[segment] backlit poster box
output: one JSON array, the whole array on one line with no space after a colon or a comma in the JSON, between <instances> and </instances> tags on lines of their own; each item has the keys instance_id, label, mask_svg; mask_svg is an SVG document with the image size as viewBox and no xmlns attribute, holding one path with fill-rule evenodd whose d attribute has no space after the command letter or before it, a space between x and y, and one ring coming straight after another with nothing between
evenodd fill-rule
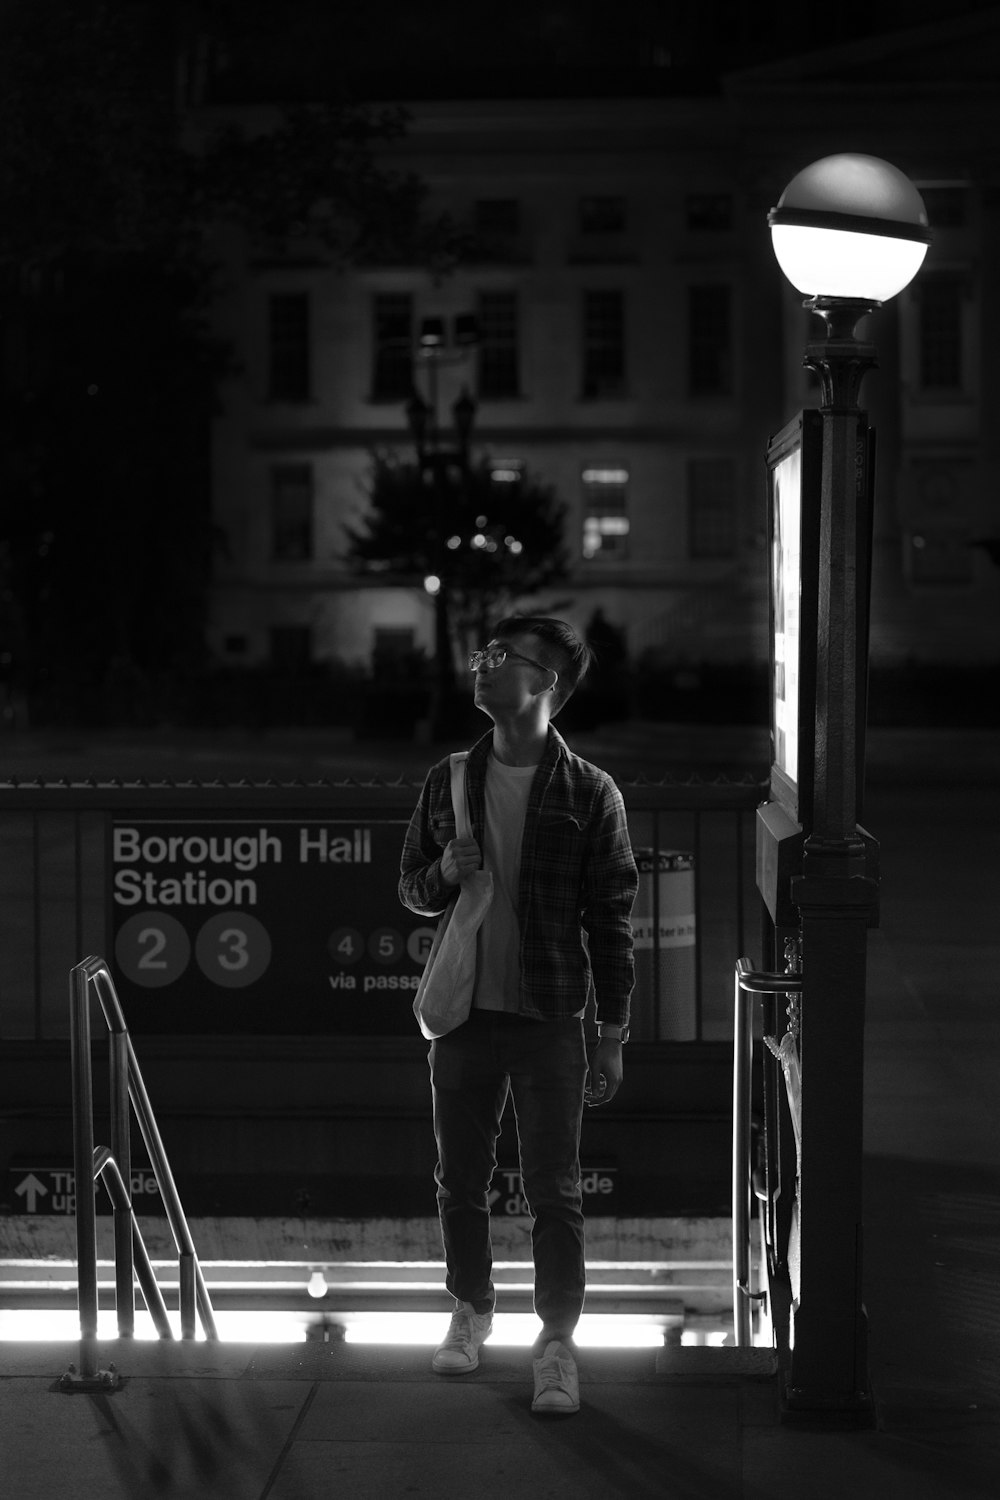
<instances>
[{"instance_id":1,"label":"backlit poster box","mask_svg":"<svg viewBox=\"0 0 1000 1500\"><path fill-rule=\"evenodd\" d=\"M769 444L767 456L770 571L771 666L770 675L772 794L798 822L811 790L814 729L817 574L817 536L821 475L821 418L817 410L801 411Z\"/></svg>"},{"instance_id":2,"label":"backlit poster box","mask_svg":"<svg viewBox=\"0 0 1000 1500\"><path fill-rule=\"evenodd\" d=\"M793 784L798 781L801 559L800 522L802 463L801 447L795 446L776 463L773 472L773 535L771 549L773 603L773 630L772 712L774 729L773 762Z\"/></svg>"},{"instance_id":3,"label":"backlit poster box","mask_svg":"<svg viewBox=\"0 0 1000 1500\"><path fill-rule=\"evenodd\" d=\"M828 668L818 645L821 561L820 518L821 514L823 418L819 410L802 410L769 442L767 457L770 567L771 674L771 795L800 826L812 827L817 720L818 676ZM850 673L855 695L850 713L855 735L859 796L863 781L868 663L868 625L874 473L874 431L863 423L859 429L854 481L836 500L844 509L835 524L850 526L854 532L858 571L855 618L844 629L845 650L855 653L843 669Z\"/></svg>"}]
</instances>

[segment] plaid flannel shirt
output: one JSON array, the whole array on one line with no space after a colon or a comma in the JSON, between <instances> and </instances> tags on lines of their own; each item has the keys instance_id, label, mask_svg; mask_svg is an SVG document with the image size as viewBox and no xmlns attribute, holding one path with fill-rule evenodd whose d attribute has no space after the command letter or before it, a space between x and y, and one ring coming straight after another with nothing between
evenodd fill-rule
<instances>
[{"instance_id":1,"label":"plaid flannel shirt","mask_svg":"<svg viewBox=\"0 0 1000 1500\"><path fill-rule=\"evenodd\" d=\"M520 1014L540 1019L560 1019L577 1015L585 1008L592 985L599 1022L625 1025L634 981L633 943L630 915L639 882L621 794L609 774L572 753L558 732L549 726L547 747L532 782L525 818L518 892L520 935ZM451 797L449 760L445 758L430 769L403 842L399 897L409 909L424 916L440 916L455 893L441 879L441 854L456 831ZM467 764L466 781L473 837L484 847L485 778L492 737L491 730L472 747Z\"/></svg>"}]
</instances>

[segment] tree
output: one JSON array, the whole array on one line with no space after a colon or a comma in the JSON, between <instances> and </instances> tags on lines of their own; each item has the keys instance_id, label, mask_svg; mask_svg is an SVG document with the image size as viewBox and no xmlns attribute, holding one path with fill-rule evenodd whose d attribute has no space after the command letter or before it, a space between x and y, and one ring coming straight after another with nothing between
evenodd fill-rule
<instances>
[{"instance_id":1,"label":"tree","mask_svg":"<svg viewBox=\"0 0 1000 1500\"><path fill-rule=\"evenodd\" d=\"M568 574L568 557L564 544L565 505L557 499L554 488L525 472L498 480L488 457L469 465L460 455L428 452L421 463L406 462L391 453L374 454L368 490L369 508L358 524L345 526L348 542L345 557L350 567L361 576L397 584L423 587L434 596L436 612L436 662L438 682L446 689L453 683L456 645L464 654L485 639L494 618Z\"/></svg>"},{"instance_id":2,"label":"tree","mask_svg":"<svg viewBox=\"0 0 1000 1500\"><path fill-rule=\"evenodd\" d=\"M132 717L166 713L171 686L198 671L204 652L204 621L213 547L209 502L209 436L220 381L231 367L231 353L212 336L210 310L220 275L215 238L221 225L234 224L270 254L302 241L337 264L403 255L412 262L447 265L458 241L453 224L424 222L423 189L415 176L380 170L376 152L406 129L404 114L329 98L315 107L272 112L269 129L193 132L186 107L244 28L255 26L258 46L281 19L253 0L243 6L215 0L166 5L149 0L5 0L0 15L0 669L33 697L46 696L74 719L118 681Z\"/></svg>"}]
</instances>

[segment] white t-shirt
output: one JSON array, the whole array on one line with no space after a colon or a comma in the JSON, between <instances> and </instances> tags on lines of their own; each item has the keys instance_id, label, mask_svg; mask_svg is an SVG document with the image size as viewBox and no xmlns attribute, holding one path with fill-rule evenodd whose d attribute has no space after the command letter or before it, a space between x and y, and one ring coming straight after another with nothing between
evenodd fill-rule
<instances>
[{"instance_id":1,"label":"white t-shirt","mask_svg":"<svg viewBox=\"0 0 1000 1500\"><path fill-rule=\"evenodd\" d=\"M478 936L476 985L473 1004L477 1009L516 1011L519 1007L520 971L520 930L517 911L519 874L524 823L531 785L538 766L507 766L498 761L491 753L487 765L485 793L484 867L493 873L494 895Z\"/></svg>"}]
</instances>

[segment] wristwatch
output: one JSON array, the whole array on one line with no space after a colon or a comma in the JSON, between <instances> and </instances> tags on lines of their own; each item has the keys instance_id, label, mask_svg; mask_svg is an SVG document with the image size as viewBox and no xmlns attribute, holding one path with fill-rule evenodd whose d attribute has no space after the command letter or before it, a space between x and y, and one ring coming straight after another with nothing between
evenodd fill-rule
<instances>
[{"instance_id":1,"label":"wristwatch","mask_svg":"<svg viewBox=\"0 0 1000 1500\"><path fill-rule=\"evenodd\" d=\"M607 1033L608 1039L617 1040L624 1045L628 1041L630 1029L628 1025L616 1025L612 1023L598 1023L597 1027L599 1040L603 1040ZM619 1032L617 1036L611 1035L615 1031Z\"/></svg>"}]
</instances>

